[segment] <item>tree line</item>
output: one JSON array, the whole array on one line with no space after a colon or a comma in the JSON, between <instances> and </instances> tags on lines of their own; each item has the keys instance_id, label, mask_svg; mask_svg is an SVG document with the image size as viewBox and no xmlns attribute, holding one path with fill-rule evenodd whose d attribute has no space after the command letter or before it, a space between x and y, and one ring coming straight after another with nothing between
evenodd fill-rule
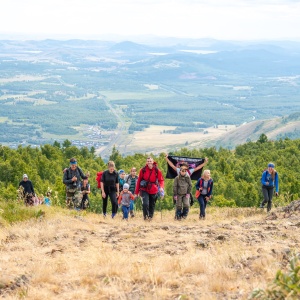
<instances>
[{"instance_id":1,"label":"tree line","mask_svg":"<svg viewBox=\"0 0 300 300\"><path fill-rule=\"evenodd\" d=\"M278 199L274 199L278 205L297 199L300 189L299 159L300 155L300 139L293 140L287 139L275 141L270 141L263 133L256 142L249 142L238 146L233 150L213 147L198 149L192 149L184 148L171 154L180 156L197 157L201 158L208 157L209 161L205 168L211 170L211 174L214 181L214 191L211 205L235 207L251 207L258 206L262 199L260 179L263 172L269 162L274 162L279 176L280 195ZM69 161L70 157L76 157L78 164L85 173L90 172L89 181L91 185L90 210L94 212L101 213L101 196L95 180L97 171L106 170L106 162L100 157L95 154L95 148L78 148L66 140L61 144L55 141L53 145L47 144L36 148L29 146L20 146L16 149L12 149L6 146L0 145L0 201L15 201L17 197L17 189L24 173L28 174L29 178L33 183L38 196L45 195L48 190L52 190L52 204L61 206L65 206L65 187L62 181L64 168L69 167ZM148 155L137 153L133 155L124 156L114 147L109 159L115 162L117 170L123 169L127 174L134 165L138 170L144 166ZM159 203L162 209L173 209L172 191L173 179L165 179L165 198ZM165 160L165 153L156 156L152 155L165 176L167 170L167 164ZM193 195L196 189L193 185Z\"/></svg>"}]
</instances>

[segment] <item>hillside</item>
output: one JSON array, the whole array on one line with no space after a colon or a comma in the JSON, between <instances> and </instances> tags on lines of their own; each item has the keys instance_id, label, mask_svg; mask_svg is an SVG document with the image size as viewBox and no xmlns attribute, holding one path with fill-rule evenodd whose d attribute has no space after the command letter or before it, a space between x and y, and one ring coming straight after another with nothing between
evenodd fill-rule
<instances>
[{"instance_id":1,"label":"hillside","mask_svg":"<svg viewBox=\"0 0 300 300\"><path fill-rule=\"evenodd\" d=\"M218 299L247 299L254 288L265 288L274 279L276 271L280 269L286 271L289 260L300 249L299 222L299 202L294 201L293 210L274 209L270 215L258 209L209 208L207 212L207 220L198 221L198 211L193 208L187 220L179 222L173 220L173 212L157 212L153 221L145 223L142 219L141 212L127 222L122 221L120 215L114 220L94 214L84 214L53 208L41 208L45 212L37 219L6 226L2 222L0 234L1 247L0 266L0 295L6 299L201 299L209 300Z\"/></svg>"},{"instance_id":2,"label":"hillside","mask_svg":"<svg viewBox=\"0 0 300 300\"><path fill-rule=\"evenodd\" d=\"M270 140L277 140L280 138L299 138L300 134L300 120L297 114L292 114L289 116L283 117L270 119L266 120L258 120L248 123L242 125L225 132L219 139L216 139L216 144L225 147L229 146L231 148L249 141L257 141L261 134L265 134Z\"/></svg>"}]
</instances>

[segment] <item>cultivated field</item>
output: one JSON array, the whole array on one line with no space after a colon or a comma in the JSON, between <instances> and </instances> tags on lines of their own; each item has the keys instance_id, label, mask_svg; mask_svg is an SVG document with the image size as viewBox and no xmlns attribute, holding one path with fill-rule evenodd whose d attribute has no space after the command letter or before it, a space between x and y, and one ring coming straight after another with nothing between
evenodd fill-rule
<instances>
[{"instance_id":1,"label":"cultivated field","mask_svg":"<svg viewBox=\"0 0 300 300\"><path fill-rule=\"evenodd\" d=\"M141 212L137 212L137 216L127 222L122 220L120 213L114 220L93 214L62 210L54 207L44 208L45 214L38 220L33 220L10 226L2 225L0 236L1 243L0 268L0 295L6 299L247 299L254 288L264 288L273 280L278 269L286 269L290 256L300 248L299 215L293 214L286 215L274 209L270 216L256 208L242 209L216 208L208 207L206 221L198 220L198 211L194 207L185 221L174 221L172 212L156 212L153 222L146 222L142 220Z\"/></svg>"},{"instance_id":2,"label":"cultivated field","mask_svg":"<svg viewBox=\"0 0 300 300\"><path fill-rule=\"evenodd\" d=\"M132 152L143 151L157 153L165 151L167 152L172 151L179 149L188 145L190 146L195 144L200 147L200 146L205 147L215 142L216 140L235 128L236 126L232 125L228 126L220 126L216 128L211 127L206 129L207 133L205 134L202 132L187 132L179 134L164 133L164 131L170 130L174 130L176 128L173 126L159 126L153 125L143 131L139 132L135 132L131 140L127 143L126 148L127 152L134 151Z\"/></svg>"}]
</instances>

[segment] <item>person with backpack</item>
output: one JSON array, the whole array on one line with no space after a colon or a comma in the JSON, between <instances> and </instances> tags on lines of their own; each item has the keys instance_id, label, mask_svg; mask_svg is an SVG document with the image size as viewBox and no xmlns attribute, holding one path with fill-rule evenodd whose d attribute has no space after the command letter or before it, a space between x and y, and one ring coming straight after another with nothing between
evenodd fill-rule
<instances>
[{"instance_id":1,"label":"person with backpack","mask_svg":"<svg viewBox=\"0 0 300 300\"><path fill-rule=\"evenodd\" d=\"M179 175L176 176L174 180L173 187L173 194L174 200L176 204L176 208L175 219L178 220L185 219L187 216L189 211L190 203L190 195L192 187L191 177L187 174L188 166L187 164L182 164Z\"/></svg>"},{"instance_id":2,"label":"person with backpack","mask_svg":"<svg viewBox=\"0 0 300 300\"><path fill-rule=\"evenodd\" d=\"M111 217L114 218L117 213L118 209L118 201L117 199L119 195L119 178L118 173L115 169L115 164L113 161L109 161L108 164L108 169L103 172L101 179L101 186L103 205L103 215L105 218L107 213L107 209L108 197L109 197L111 202L112 208L112 213Z\"/></svg>"},{"instance_id":3,"label":"person with backpack","mask_svg":"<svg viewBox=\"0 0 300 300\"><path fill-rule=\"evenodd\" d=\"M260 208L264 208L264 206L267 202L267 211L268 213L271 209L272 205L272 201L274 190L275 187L275 195L278 196L279 190L279 179L277 171L275 169L275 164L271 162L270 162L267 169L262 174L261 180L263 197L265 197L264 198L260 206Z\"/></svg>"},{"instance_id":4,"label":"person with backpack","mask_svg":"<svg viewBox=\"0 0 300 300\"><path fill-rule=\"evenodd\" d=\"M158 168L152 157L148 157L145 166L140 170L135 190L135 197L139 194L141 195L143 203L143 212L144 220L148 220L151 221L154 215L155 205L157 199L158 187L159 184L160 188L160 192L162 192L164 187L164 179L162 173Z\"/></svg>"},{"instance_id":5,"label":"person with backpack","mask_svg":"<svg viewBox=\"0 0 300 300\"><path fill-rule=\"evenodd\" d=\"M129 186L129 190L133 195L135 192L136 184L138 179L136 167L132 167L130 171L130 174L125 176L125 181ZM130 203L130 216L132 217L136 216L134 214L134 200L131 200Z\"/></svg>"},{"instance_id":6,"label":"person with backpack","mask_svg":"<svg viewBox=\"0 0 300 300\"><path fill-rule=\"evenodd\" d=\"M195 196L198 200L200 208L200 214L199 219L205 219L205 213L207 202L212 198L213 184L213 180L211 177L210 170L204 170L203 175L203 176L198 179L196 185L196 192Z\"/></svg>"},{"instance_id":7,"label":"person with backpack","mask_svg":"<svg viewBox=\"0 0 300 300\"><path fill-rule=\"evenodd\" d=\"M82 198L83 196L81 190L81 181L85 176L81 168L77 166L77 161L75 158L71 158L70 161L70 167L65 169L64 172L63 178L63 182L66 186L66 205L69 209L70 208L74 207L76 209L80 209L81 208Z\"/></svg>"}]
</instances>

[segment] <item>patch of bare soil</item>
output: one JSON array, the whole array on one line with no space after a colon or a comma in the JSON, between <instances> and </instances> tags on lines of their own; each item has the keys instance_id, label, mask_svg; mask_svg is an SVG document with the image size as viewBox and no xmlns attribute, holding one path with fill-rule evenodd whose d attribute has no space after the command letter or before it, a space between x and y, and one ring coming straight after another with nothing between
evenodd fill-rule
<instances>
[{"instance_id":1,"label":"patch of bare soil","mask_svg":"<svg viewBox=\"0 0 300 300\"><path fill-rule=\"evenodd\" d=\"M291 256L300 249L299 221L300 211L300 200L292 202L289 207L273 210L271 214L255 208L250 209L208 208L207 220L198 220L198 210L192 209L186 221L174 221L172 212L157 212L152 222L143 221L141 212L127 222L122 220L120 213L115 220L97 215L60 211L54 214L50 207L42 219L23 223L1 229L0 264L0 298L11 299L234 299L246 299L254 288L265 288L268 283L272 281L278 269L285 269Z\"/></svg>"}]
</instances>

